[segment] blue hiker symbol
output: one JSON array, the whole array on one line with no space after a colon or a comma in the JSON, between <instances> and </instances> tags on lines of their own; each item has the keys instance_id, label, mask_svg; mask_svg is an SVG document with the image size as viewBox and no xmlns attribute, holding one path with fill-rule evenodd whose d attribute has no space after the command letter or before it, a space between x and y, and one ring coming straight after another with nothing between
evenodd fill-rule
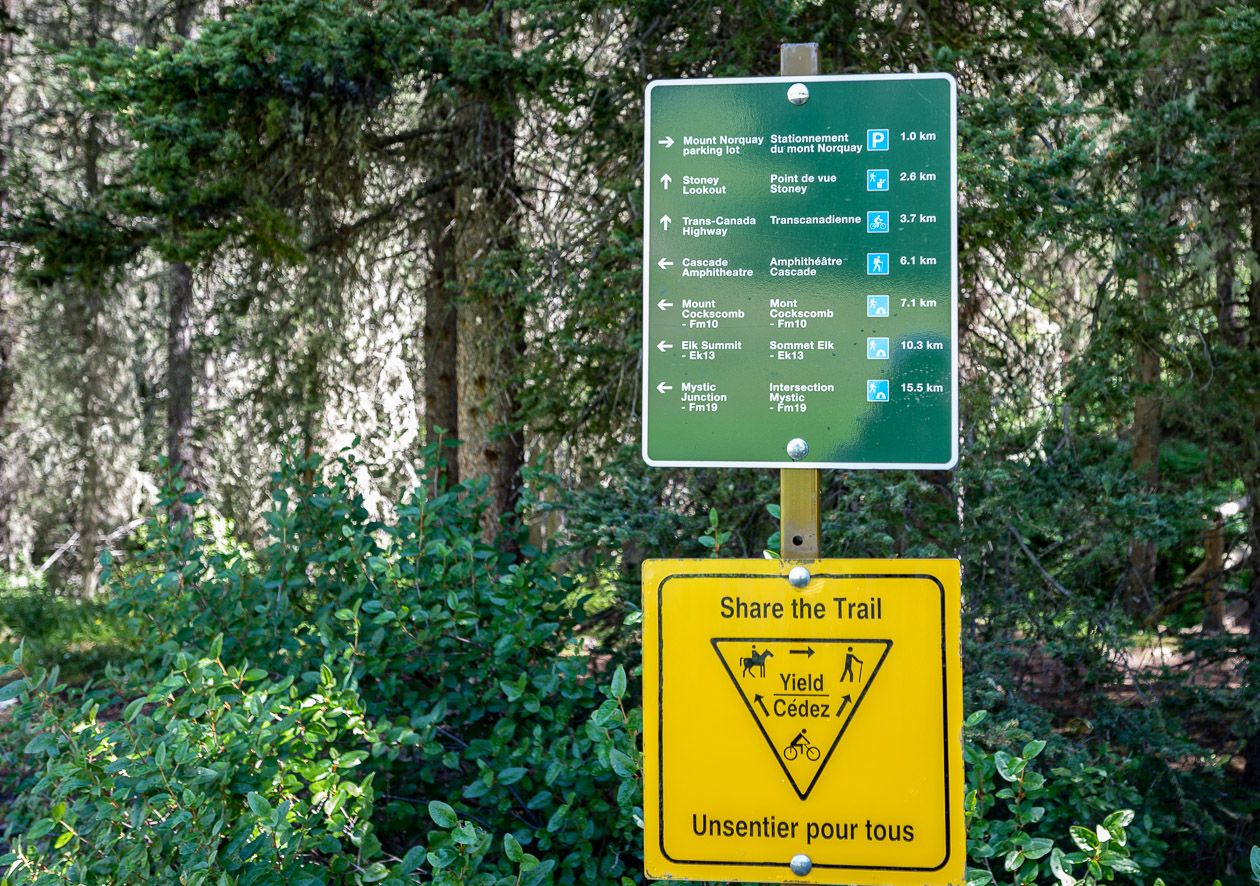
<instances>
[{"instance_id":1,"label":"blue hiker symbol","mask_svg":"<svg viewBox=\"0 0 1260 886\"><path fill-rule=\"evenodd\" d=\"M853 647L849 646L844 662L844 669L840 678L841 683L854 680L853 666L856 661L858 667L857 676L857 682L861 683L862 677L862 670L864 662L853 653Z\"/></svg>"},{"instance_id":2,"label":"blue hiker symbol","mask_svg":"<svg viewBox=\"0 0 1260 886\"><path fill-rule=\"evenodd\" d=\"M758 677L765 677L765 663L766 659L773 656L773 652L769 650L758 652L754 643L750 656L740 658L742 670L741 676L747 676L752 669L758 669L759 672Z\"/></svg>"}]
</instances>

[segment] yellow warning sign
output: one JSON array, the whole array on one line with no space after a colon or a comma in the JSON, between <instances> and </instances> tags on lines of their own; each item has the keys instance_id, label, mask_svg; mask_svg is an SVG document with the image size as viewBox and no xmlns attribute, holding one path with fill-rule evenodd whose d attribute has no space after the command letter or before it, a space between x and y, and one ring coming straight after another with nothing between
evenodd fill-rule
<instances>
[{"instance_id":1,"label":"yellow warning sign","mask_svg":"<svg viewBox=\"0 0 1260 886\"><path fill-rule=\"evenodd\" d=\"M963 880L959 564L940 560L823 560L803 564L790 582L792 563L763 560L645 561L644 568L645 868L651 878L837 884L949 884Z\"/></svg>"}]
</instances>

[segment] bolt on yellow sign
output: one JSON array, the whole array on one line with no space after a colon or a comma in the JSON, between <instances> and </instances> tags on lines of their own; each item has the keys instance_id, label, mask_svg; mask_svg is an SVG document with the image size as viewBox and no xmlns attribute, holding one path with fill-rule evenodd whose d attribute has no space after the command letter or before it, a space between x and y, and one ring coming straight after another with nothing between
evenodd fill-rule
<instances>
[{"instance_id":1,"label":"bolt on yellow sign","mask_svg":"<svg viewBox=\"0 0 1260 886\"><path fill-rule=\"evenodd\" d=\"M649 878L831 884L951 884L963 881L964 862L959 563L951 560L820 560L798 565L774 560L662 560L643 563L644 631L645 868Z\"/></svg>"}]
</instances>

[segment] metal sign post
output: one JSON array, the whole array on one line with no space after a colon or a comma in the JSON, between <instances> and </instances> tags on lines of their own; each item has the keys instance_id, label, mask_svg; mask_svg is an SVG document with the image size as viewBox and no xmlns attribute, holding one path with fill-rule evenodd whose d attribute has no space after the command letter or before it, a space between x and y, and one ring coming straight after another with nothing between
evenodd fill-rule
<instances>
[{"instance_id":1,"label":"metal sign post","mask_svg":"<svg viewBox=\"0 0 1260 886\"><path fill-rule=\"evenodd\" d=\"M787 560L814 560L821 556L820 473L819 469L799 468L782 468L780 472L780 556ZM816 43L782 44L780 50L780 67L782 76L812 76L820 74L819 49ZM797 447L808 444L801 440Z\"/></svg>"}]
</instances>

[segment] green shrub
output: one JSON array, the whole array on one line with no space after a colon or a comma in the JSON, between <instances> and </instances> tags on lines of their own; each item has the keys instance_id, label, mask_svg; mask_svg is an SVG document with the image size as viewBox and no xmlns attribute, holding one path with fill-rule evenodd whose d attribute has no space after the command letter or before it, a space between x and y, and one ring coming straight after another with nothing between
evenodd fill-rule
<instances>
[{"instance_id":1,"label":"green shrub","mask_svg":"<svg viewBox=\"0 0 1260 886\"><path fill-rule=\"evenodd\" d=\"M375 879L401 876L403 858L422 859L425 875L463 883L513 882L528 867L524 882L615 882L638 868L637 710L629 707L622 663L589 655L576 630L587 590L555 569L561 551L533 549L521 535L481 544L479 489L417 490L383 520L371 519L351 480L357 466L347 454L326 466L313 459L291 463L277 474L267 542L258 552L155 520L139 555L110 567L115 613L133 634L147 639L146 653L106 682L67 694L41 681L39 701L22 706L15 721L31 752L48 758L8 825L16 882L79 864L128 865L92 873L94 882L116 882L190 868L251 883ZM441 841L425 836L433 802L448 803L460 820ZM81 735L91 754L42 735ZM154 820L170 825L170 838L144 838ZM63 821L83 835L62 842ZM81 858L87 843L110 848Z\"/></svg>"}]
</instances>

